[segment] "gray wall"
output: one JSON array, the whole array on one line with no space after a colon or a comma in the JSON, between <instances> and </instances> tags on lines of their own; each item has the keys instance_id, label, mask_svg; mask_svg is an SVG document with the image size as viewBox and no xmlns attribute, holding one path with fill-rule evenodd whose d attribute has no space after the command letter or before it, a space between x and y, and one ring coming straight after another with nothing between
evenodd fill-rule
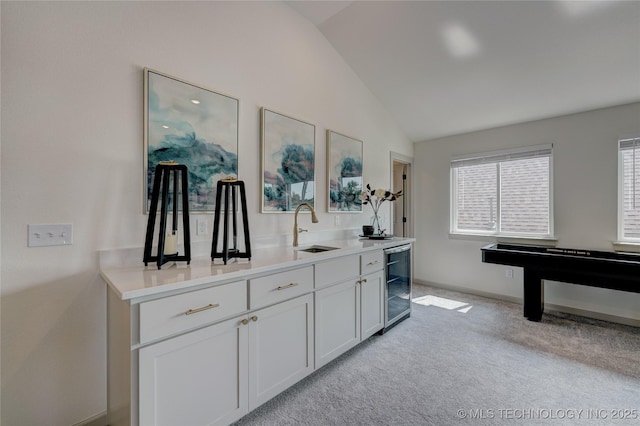
<instances>
[{"instance_id":1,"label":"gray wall","mask_svg":"<svg viewBox=\"0 0 640 426\"><path fill-rule=\"evenodd\" d=\"M559 247L613 250L612 242L617 239L617 142L619 137L633 133L640 133L640 103L631 104L433 140L415 144L415 160L416 204L416 249L415 276L417 280L512 298L522 297L522 269L517 267L513 278L506 278L505 266L481 263L481 246L496 240L493 238L477 238L455 237L449 235L449 191L450 161L452 156L534 145L553 143L554 203L555 233ZM640 319L640 295L595 288L550 282L546 284L545 301L549 303L637 320Z\"/></svg>"}]
</instances>

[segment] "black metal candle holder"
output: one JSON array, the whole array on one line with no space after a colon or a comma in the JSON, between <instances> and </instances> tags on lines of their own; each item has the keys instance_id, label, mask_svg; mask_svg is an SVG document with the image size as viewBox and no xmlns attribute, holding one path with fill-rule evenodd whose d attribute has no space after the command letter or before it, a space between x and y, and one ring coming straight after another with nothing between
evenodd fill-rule
<instances>
[{"instance_id":1,"label":"black metal candle holder","mask_svg":"<svg viewBox=\"0 0 640 426\"><path fill-rule=\"evenodd\" d=\"M156 166L146 233L144 256L145 267L150 262L156 262L159 270L164 263L171 261L186 261L188 265L191 259L190 244L189 208L188 195L188 171L185 165L172 161L168 162L161 162ZM176 253L165 253L166 242L167 213L169 202L169 193L170 181L173 185L172 193L173 205L173 212L171 232L175 237ZM180 181L182 188L181 202L183 222L183 237L184 255L179 255L177 248L178 212L178 181ZM151 255L156 216L160 195L161 197L161 208L157 255ZM162 194L159 193L162 182Z\"/></svg>"},{"instance_id":2,"label":"black metal candle holder","mask_svg":"<svg viewBox=\"0 0 640 426\"><path fill-rule=\"evenodd\" d=\"M249 229L246 204L246 196L244 182L231 177L230 178L222 179L217 182L217 190L211 256L212 262L217 258L222 258L225 265L230 258L244 258L251 259L251 251ZM241 252L237 247L237 222L236 187L238 188L240 196L240 203L242 212L245 252ZM218 252L218 244L221 214L223 214L223 233L222 250ZM229 214L230 206L232 214L233 247L229 248ZM222 206L221 199L224 192L224 214L221 210ZM231 196L231 206L229 202Z\"/></svg>"}]
</instances>

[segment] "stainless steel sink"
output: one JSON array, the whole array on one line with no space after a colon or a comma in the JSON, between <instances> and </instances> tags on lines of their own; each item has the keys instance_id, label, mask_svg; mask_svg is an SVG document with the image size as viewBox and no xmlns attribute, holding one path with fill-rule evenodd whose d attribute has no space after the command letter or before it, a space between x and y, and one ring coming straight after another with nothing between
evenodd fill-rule
<instances>
[{"instance_id":1,"label":"stainless steel sink","mask_svg":"<svg viewBox=\"0 0 640 426\"><path fill-rule=\"evenodd\" d=\"M304 248L300 248L296 250L311 253L319 253L334 250L339 248L335 247L323 246L318 245L315 245Z\"/></svg>"}]
</instances>

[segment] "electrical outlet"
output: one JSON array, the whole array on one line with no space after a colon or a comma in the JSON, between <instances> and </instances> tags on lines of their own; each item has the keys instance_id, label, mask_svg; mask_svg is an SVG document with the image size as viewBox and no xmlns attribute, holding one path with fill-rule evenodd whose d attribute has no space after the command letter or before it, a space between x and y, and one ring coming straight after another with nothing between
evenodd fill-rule
<instances>
[{"instance_id":1,"label":"electrical outlet","mask_svg":"<svg viewBox=\"0 0 640 426\"><path fill-rule=\"evenodd\" d=\"M513 278L513 269L509 268L508 267L505 271L505 276L508 278Z\"/></svg>"},{"instance_id":2,"label":"electrical outlet","mask_svg":"<svg viewBox=\"0 0 640 426\"><path fill-rule=\"evenodd\" d=\"M28 224L28 246L31 247L46 246L69 245L73 244L73 228L72 224Z\"/></svg>"},{"instance_id":3,"label":"electrical outlet","mask_svg":"<svg viewBox=\"0 0 640 426\"><path fill-rule=\"evenodd\" d=\"M196 222L196 235L201 236L206 235L207 233L207 220L205 219L197 219Z\"/></svg>"}]
</instances>

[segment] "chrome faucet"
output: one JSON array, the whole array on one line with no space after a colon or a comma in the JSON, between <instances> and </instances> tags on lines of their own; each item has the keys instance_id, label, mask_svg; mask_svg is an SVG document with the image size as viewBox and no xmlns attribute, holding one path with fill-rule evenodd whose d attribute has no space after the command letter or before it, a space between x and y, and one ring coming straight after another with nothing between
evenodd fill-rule
<instances>
[{"instance_id":1,"label":"chrome faucet","mask_svg":"<svg viewBox=\"0 0 640 426\"><path fill-rule=\"evenodd\" d=\"M304 207L307 207L311 211L311 215L312 223L317 223L319 222L314 209L309 203L302 203L296 208L294 216L293 235L293 246L296 247L298 246L298 233L307 231L301 228L298 228L298 224L297 220L299 211Z\"/></svg>"}]
</instances>

